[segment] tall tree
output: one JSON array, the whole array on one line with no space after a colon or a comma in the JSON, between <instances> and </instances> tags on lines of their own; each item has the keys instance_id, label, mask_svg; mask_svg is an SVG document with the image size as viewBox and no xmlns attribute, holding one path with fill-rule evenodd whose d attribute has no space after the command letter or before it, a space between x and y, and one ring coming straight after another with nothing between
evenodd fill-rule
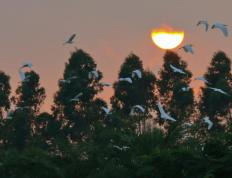
<instances>
[{"instance_id":1,"label":"tall tree","mask_svg":"<svg viewBox=\"0 0 232 178\"><path fill-rule=\"evenodd\" d=\"M5 72L0 71L0 118L3 118L3 115L4 111L8 111L10 108L10 102L9 98L11 91L11 87L9 83L10 77L4 73Z\"/></svg>"},{"instance_id":2,"label":"tall tree","mask_svg":"<svg viewBox=\"0 0 232 178\"><path fill-rule=\"evenodd\" d=\"M100 100L95 98L96 95L103 90L102 85L99 84L99 82L102 78L102 73L96 69L97 66L92 57L81 49L78 49L72 53L68 63L66 63L65 70L63 75L63 79L59 80L59 89L55 96L54 100L55 104L52 109L54 116L63 122L62 126L67 136L70 136L72 140L81 139L87 137L89 133L93 130L94 124L99 117L98 116L100 109L101 105L105 105L105 101L101 100L103 102L97 102Z\"/></svg>"},{"instance_id":3,"label":"tall tree","mask_svg":"<svg viewBox=\"0 0 232 178\"><path fill-rule=\"evenodd\" d=\"M194 108L194 97L192 88L188 87L191 81L192 74L187 68L187 63L181 59L179 55L171 51L167 51L164 56L164 63L162 68L159 72L159 78L157 84L160 97L160 101L163 105L166 111L170 113L171 116L175 118L177 122L169 124L169 132L170 136L177 134L178 131L183 122L189 121L191 115L192 115ZM174 72L173 67L177 68L183 71L184 73Z\"/></svg>"},{"instance_id":4,"label":"tall tree","mask_svg":"<svg viewBox=\"0 0 232 178\"><path fill-rule=\"evenodd\" d=\"M231 65L231 61L225 53L221 51L220 51L216 53L215 53L213 57L207 72L206 72L204 76L209 83L208 83L203 87L201 89L202 92L200 102L200 107L201 115L204 116L209 116L210 120L212 120L214 124L213 128L216 130L220 130L224 127L219 123L223 121L228 121L232 119L231 113L232 99L232 82ZM224 94L219 92L214 91L208 87L210 87L217 88L222 90L228 94Z\"/></svg>"},{"instance_id":5,"label":"tall tree","mask_svg":"<svg viewBox=\"0 0 232 178\"><path fill-rule=\"evenodd\" d=\"M142 117L138 118L139 122L142 120L145 121L145 119L151 117L150 113L154 108L156 100L155 91L155 85L156 79L154 75L149 71L144 70L142 62L139 58L139 57L134 54L130 54L125 60L125 61L122 65L120 71L118 75L118 78L131 78L132 82L133 83L131 83L127 81L122 81L118 80L118 81L114 83L114 96L112 96L111 100L112 108L114 111L123 113L124 115L129 116L134 106L138 105L142 106L145 110L144 114L142 112L138 110L138 114L140 112ZM141 72L141 76L135 74L131 74L134 72L132 71L139 71Z\"/></svg>"}]
</instances>

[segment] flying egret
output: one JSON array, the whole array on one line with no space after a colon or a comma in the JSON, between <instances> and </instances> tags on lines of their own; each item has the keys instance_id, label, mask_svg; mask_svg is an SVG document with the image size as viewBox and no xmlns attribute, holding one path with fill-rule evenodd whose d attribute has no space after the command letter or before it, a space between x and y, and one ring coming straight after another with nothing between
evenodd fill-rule
<instances>
[{"instance_id":1,"label":"flying egret","mask_svg":"<svg viewBox=\"0 0 232 178\"><path fill-rule=\"evenodd\" d=\"M61 84L65 84L66 83L70 84L72 82L70 80L66 80L63 79L59 80L60 85Z\"/></svg>"},{"instance_id":2,"label":"flying egret","mask_svg":"<svg viewBox=\"0 0 232 178\"><path fill-rule=\"evenodd\" d=\"M227 25L220 23L214 23L211 28L213 29L217 29L221 30L225 37L228 37L228 32Z\"/></svg>"},{"instance_id":3,"label":"flying egret","mask_svg":"<svg viewBox=\"0 0 232 178\"><path fill-rule=\"evenodd\" d=\"M205 31L208 31L209 25L208 21L204 20L200 20L199 22L198 20L197 26L202 25L206 26L205 27Z\"/></svg>"},{"instance_id":4,"label":"flying egret","mask_svg":"<svg viewBox=\"0 0 232 178\"><path fill-rule=\"evenodd\" d=\"M68 44L73 44L74 41L73 41L76 36L76 34L74 34L70 36L69 39L64 42L63 45Z\"/></svg>"},{"instance_id":5,"label":"flying egret","mask_svg":"<svg viewBox=\"0 0 232 178\"><path fill-rule=\"evenodd\" d=\"M229 94L221 89L212 87L207 87L210 89L216 92L218 92L225 95L230 96Z\"/></svg>"},{"instance_id":6,"label":"flying egret","mask_svg":"<svg viewBox=\"0 0 232 178\"><path fill-rule=\"evenodd\" d=\"M179 48L179 49L183 49L185 52L193 54L194 53L192 47L194 46L191 44L187 44L184 46Z\"/></svg>"},{"instance_id":7,"label":"flying egret","mask_svg":"<svg viewBox=\"0 0 232 178\"><path fill-rule=\"evenodd\" d=\"M173 72L182 74L186 74L184 71L176 67L171 64L170 65L170 66L173 71Z\"/></svg>"},{"instance_id":8,"label":"flying egret","mask_svg":"<svg viewBox=\"0 0 232 178\"><path fill-rule=\"evenodd\" d=\"M125 81L132 84L132 79L129 77L125 77L127 78L119 78L119 81Z\"/></svg>"},{"instance_id":9,"label":"flying egret","mask_svg":"<svg viewBox=\"0 0 232 178\"><path fill-rule=\"evenodd\" d=\"M141 79L142 78L142 74L141 70L137 69L133 71L132 72L132 78L134 78L136 76Z\"/></svg>"},{"instance_id":10,"label":"flying egret","mask_svg":"<svg viewBox=\"0 0 232 178\"><path fill-rule=\"evenodd\" d=\"M134 115L135 113L135 109L136 109L140 110L143 114L145 111L145 109L140 105L136 105L132 107L131 110L130 115Z\"/></svg>"},{"instance_id":11,"label":"flying egret","mask_svg":"<svg viewBox=\"0 0 232 178\"><path fill-rule=\"evenodd\" d=\"M117 145L113 145L113 147L121 151L125 151L131 147L125 146L123 146L121 147Z\"/></svg>"},{"instance_id":12,"label":"flying egret","mask_svg":"<svg viewBox=\"0 0 232 178\"><path fill-rule=\"evenodd\" d=\"M174 118L170 116L166 113L165 112L160 102L157 102L157 104L159 111L161 114L161 118L165 120L176 121L176 119L174 119Z\"/></svg>"},{"instance_id":13,"label":"flying egret","mask_svg":"<svg viewBox=\"0 0 232 178\"><path fill-rule=\"evenodd\" d=\"M32 63L30 62L25 62L21 64L20 69L28 67L28 68L32 68Z\"/></svg>"},{"instance_id":14,"label":"flying egret","mask_svg":"<svg viewBox=\"0 0 232 178\"><path fill-rule=\"evenodd\" d=\"M208 116L207 116L203 118L203 120L207 125L208 123L208 130L209 130L213 127L213 123L209 118Z\"/></svg>"},{"instance_id":15,"label":"flying egret","mask_svg":"<svg viewBox=\"0 0 232 178\"><path fill-rule=\"evenodd\" d=\"M106 107L101 107L101 109L107 114L105 115L113 114L109 111L111 110Z\"/></svg>"},{"instance_id":16,"label":"flying egret","mask_svg":"<svg viewBox=\"0 0 232 178\"><path fill-rule=\"evenodd\" d=\"M203 81L208 84L212 84L211 83L207 81L204 77L196 77L195 80L199 80Z\"/></svg>"},{"instance_id":17,"label":"flying egret","mask_svg":"<svg viewBox=\"0 0 232 178\"><path fill-rule=\"evenodd\" d=\"M80 97L84 94L81 92L77 94L74 98L70 99L70 101L77 101L78 102Z\"/></svg>"},{"instance_id":18,"label":"flying egret","mask_svg":"<svg viewBox=\"0 0 232 178\"><path fill-rule=\"evenodd\" d=\"M96 69L93 70L88 73L88 77L89 79L96 78L96 80L99 76L98 71L97 73Z\"/></svg>"},{"instance_id":19,"label":"flying egret","mask_svg":"<svg viewBox=\"0 0 232 178\"><path fill-rule=\"evenodd\" d=\"M183 87L180 89L184 92L186 92L190 90L190 87Z\"/></svg>"},{"instance_id":20,"label":"flying egret","mask_svg":"<svg viewBox=\"0 0 232 178\"><path fill-rule=\"evenodd\" d=\"M100 83L99 84L99 85L109 87L113 86L112 85L111 83L102 82Z\"/></svg>"}]
</instances>

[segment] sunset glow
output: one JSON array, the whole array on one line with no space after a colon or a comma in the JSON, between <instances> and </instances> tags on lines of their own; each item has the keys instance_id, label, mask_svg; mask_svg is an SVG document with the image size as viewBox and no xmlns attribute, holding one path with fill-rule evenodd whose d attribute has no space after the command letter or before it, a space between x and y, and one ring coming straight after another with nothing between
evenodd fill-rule
<instances>
[{"instance_id":1,"label":"sunset glow","mask_svg":"<svg viewBox=\"0 0 232 178\"><path fill-rule=\"evenodd\" d=\"M182 31L174 31L163 29L159 29L157 30L153 30L151 34L151 36L153 41L159 48L164 49L171 49L175 48L179 45L180 45L184 38L184 32Z\"/></svg>"}]
</instances>

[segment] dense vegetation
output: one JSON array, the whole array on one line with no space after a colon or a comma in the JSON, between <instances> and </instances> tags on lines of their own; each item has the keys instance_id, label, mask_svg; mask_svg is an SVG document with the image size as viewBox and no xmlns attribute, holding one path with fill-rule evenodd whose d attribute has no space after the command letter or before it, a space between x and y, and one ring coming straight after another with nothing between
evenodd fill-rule
<instances>
[{"instance_id":1,"label":"dense vegetation","mask_svg":"<svg viewBox=\"0 0 232 178\"><path fill-rule=\"evenodd\" d=\"M231 61L224 52L220 51L214 54L211 62L204 76L208 81L201 89L199 96L194 96L193 88L189 88L192 79L192 74L186 62L181 59L179 55L169 50L164 56L164 63L157 76L150 71L143 68L142 60L134 54L130 54L122 65L118 75L118 79L131 77L132 82L117 80L113 85L114 93L110 101L112 107L108 113L102 110L108 108L107 103L102 98L98 98L98 94L104 90L103 74L97 69L97 65L92 57L82 50L77 49L71 55L65 66L63 78L58 81L59 89L54 96L54 103L51 114L44 112L40 112L40 107L46 97L45 90L40 84L40 77L35 71L29 70L25 72L27 80L21 82L16 90L15 96L11 97L10 77L3 72L0 73L0 177L7 178L122 178L230 178L232 174L232 84ZM174 122L162 119L156 103L161 102L166 111L178 121ZM208 130L207 125L201 118L208 116L213 123L213 127ZM175 73L170 69L170 64L182 69L186 74ZM209 87L221 88L227 95L209 89ZM141 71L142 78L131 73L136 70ZM133 108L137 105L143 106L144 111ZM182 92L183 87L189 89Z\"/></svg>"}]
</instances>

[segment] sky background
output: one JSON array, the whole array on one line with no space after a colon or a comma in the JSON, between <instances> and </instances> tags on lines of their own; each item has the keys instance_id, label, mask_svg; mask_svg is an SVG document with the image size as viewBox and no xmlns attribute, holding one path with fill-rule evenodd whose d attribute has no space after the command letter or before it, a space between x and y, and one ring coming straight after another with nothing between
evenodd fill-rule
<instances>
[{"instance_id":1,"label":"sky background","mask_svg":"<svg viewBox=\"0 0 232 178\"><path fill-rule=\"evenodd\" d=\"M227 24L231 28L232 24L231 15L232 0L196 0L192 1L182 0L0 0L0 69L11 76L12 94L14 94L16 88L19 83L18 69L21 63L25 61L30 61L34 64L33 69L41 76L41 84L45 87L47 96L45 103L42 108L43 111L49 111L53 100L53 95L58 90L57 82L62 76L64 69L64 65L67 61L75 47L83 49L93 57L98 65L98 69L102 71L104 76L102 81L107 82L112 82L116 80L119 69L125 58L132 52L139 56L143 62L145 68L156 72L162 65L165 50L160 49L153 44L150 35L152 29L165 25L185 31L185 37L182 44L192 43L194 46L195 55L187 54L180 50L174 49L188 64L190 69L193 73L194 77L199 76L204 74L214 53L219 50L224 50L231 59L232 57L232 34L226 39L221 32L216 30L211 30L206 34L203 28L195 27L198 20L206 19L211 24L215 22L219 22ZM75 44L68 46L62 46L63 41L73 33L77 33L77 38ZM113 92L111 88L106 88L101 95L108 101ZM200 86L202 82L194 81L191 84L196 88Z\"/></svg>"}]
</instances>

